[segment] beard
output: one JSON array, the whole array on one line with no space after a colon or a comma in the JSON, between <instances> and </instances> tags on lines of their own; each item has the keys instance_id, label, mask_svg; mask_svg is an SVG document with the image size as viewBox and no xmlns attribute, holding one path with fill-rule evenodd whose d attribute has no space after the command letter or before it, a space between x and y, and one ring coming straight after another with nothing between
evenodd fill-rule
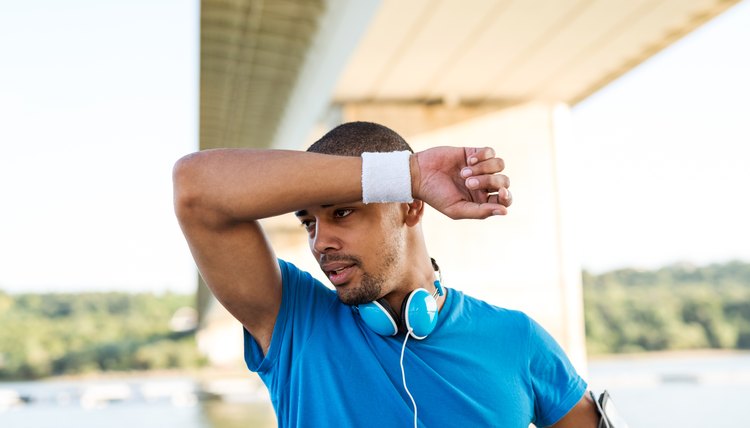
<instances>
[{"instance_id":1,"label":"beard","mask_svg":"<svg viewBox=\"0 0 750 428\"><path fill-rule=\"evenodd\" d=\"M343 303L352 306L371 302L377 300L380 296L385 281L383 277L376 275L372 275L366 272L363 272L361 281L359 287L345 290L338 291L338 297Z\"/></svg>"},{"instance_id":2,"label":"beard","mask_svg":"<svg viewBox=\"0 0 750 428\"><path fill-rule=\"evenodd\" d=\"M376 300L382 297L383 289L392 270L396 260L392 253L386 256L380 255L382 263L379 269L379 273L373 273L366 271L363 267L360 259L354 256L336 257L337 260L349 260L355 263L362 270L361 280L359 284L349 284L345 287L336 289L338 298L342 303L353 306L368 303Z\"/></svg>"}]
</instances>

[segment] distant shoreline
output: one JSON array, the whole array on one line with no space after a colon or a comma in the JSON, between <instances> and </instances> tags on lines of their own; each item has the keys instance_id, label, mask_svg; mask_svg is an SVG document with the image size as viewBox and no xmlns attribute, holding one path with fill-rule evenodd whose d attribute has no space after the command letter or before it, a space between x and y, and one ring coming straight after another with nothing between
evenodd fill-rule
<instances>
[{"instance_id":1,"label":"distant shoreline","mask_svg":"<svg viewBox=\"0 0 750 428\"><path fill-rule=\"evenodd\" d=\"M591 354L587 356L589 361L602 361L618 359L630 359L634 360L651 359L689 358L726 356L739 355L750 355L750 350L724 349L712 349L681 350L669 350L642 352L626 353Z\"/></svg>"},{"instance_id":2,"label":"distant shoreline","mask_svg":"<svg viewBox=\"0 0 750 428\"><path fill-rule=\"evenodd\" d=\"M55 382L78 381L100 381L157 378L161 379L190 377L198 381L205 381L226 378L233 378L233 379L246 377L253 381L258 378L247 369L242 367L219 368L211 367L204 368L184 369L167 369L120 371L106 371L72 374L66 374L35 379L0 380L0 384L5 383L30 382Z\"/></svg>"},{"instance_id":3,"label":"distant shoreline","mask_svg":"<svg viewBox=\"0 0 750 428\"><path fill-rule=\"evenodd\" d=\"M213 380L224 378L247 378L252 381L260 381L249 369L239 366L224 368L209 367L193 369L172 369L150 370L116 371L106 371L55 376L33 380L0 381L0 383L44 381L56 382L90 380L94 381L105 380L116 380L142 378L170 378L189 377L198 381ZM750 355L750 350L710 349L656 351L648 352L610 354L596 354L587 356L588 362L601 362L617 360L676 359Z\"/></svg>"}]
</instances>

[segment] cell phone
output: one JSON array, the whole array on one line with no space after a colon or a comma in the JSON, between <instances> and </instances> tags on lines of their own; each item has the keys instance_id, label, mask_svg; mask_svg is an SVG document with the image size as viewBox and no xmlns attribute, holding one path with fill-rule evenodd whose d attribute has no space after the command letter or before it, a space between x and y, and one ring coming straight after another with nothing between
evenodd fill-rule
<instances>
[{"instance_id":1,"label":"cell phone","mask_svg":"<svg viewBox=\"0 0 750 428\"><path fill-rule=\"evenodd\" d=\"M626 423L617 410L609 393L605 390L597 400L593 392L590 392L592 398L595 402L600 415L600 419L599 428L629 428L628 424Z\"/></svg>"}]
</instances>

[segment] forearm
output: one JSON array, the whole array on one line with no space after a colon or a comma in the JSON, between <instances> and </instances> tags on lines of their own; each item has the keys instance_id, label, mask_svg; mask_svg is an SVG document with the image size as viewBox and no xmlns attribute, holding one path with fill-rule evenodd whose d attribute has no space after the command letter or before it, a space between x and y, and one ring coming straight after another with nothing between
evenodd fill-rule
<instances>
[{"instance_id":1,"label":"forearm","mask_svg":"<svg viewBox=\"0 0 750 428\"><path fill-rule=\"evenodd\" d=\"M248 221L269 217L316 205L355 201L361 199L361 158L329 155L297 151L236 149L220 149L194 153L179 160L174 169L175 202L178 208L201 209L203 219L219 222Z\"/></svg>"}]
</instances>

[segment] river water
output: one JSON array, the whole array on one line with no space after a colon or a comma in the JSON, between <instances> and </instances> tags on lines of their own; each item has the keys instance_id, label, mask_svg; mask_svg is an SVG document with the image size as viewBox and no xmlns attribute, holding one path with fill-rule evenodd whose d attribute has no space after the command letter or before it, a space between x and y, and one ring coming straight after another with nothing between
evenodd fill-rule
<instances>
[{"instance_id":1,"label":"river water","mask_svg":"<svg viewBox=\"0 0 750 428\"><path fill-rule=\"evenodd\" d=\"M265 390L249 372L246 377L219 379L209 383L184 376L172 376L94 380L53 380L33 382L0 383L0 428L103 428L226 428L275 428L275 419ZM589 363L590 386L596 391L609 390L620 412L631 428L671 427L692 428L750 427L747 411L750 406L750 353L700 353L679 355L671 354L593 359ZM11 404L11 391L30 401Z\"/></svg>"},{"instance_id":2,"label":"river water","mask_svg":"<svg viewBox=\"0 0 750 428\"><path fill-rule=\"evenodd\" d=\"M590 385L596 392L606 388L611 394L618 409L631 428L671 427L692 428L750 428L750 353L700 353L676 355L666 354L589 360L589 373Z\"/></svg>"}]
</instances>

